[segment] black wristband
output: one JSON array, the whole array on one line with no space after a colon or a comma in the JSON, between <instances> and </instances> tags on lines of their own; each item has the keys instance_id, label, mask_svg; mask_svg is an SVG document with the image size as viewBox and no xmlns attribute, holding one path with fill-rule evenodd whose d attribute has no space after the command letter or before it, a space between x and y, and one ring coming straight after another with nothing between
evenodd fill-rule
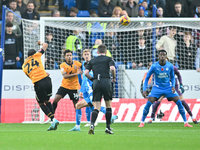
<instances>
[{"instance_id":1,"label":"black wristband","mask_svg":"<svg viewBox=\"0 0 200 150\"><path fill-rule=\"evenodd\" d=\"M92 77L90 80L93 82L94 78Z\"/></svg>"}]
</instances>

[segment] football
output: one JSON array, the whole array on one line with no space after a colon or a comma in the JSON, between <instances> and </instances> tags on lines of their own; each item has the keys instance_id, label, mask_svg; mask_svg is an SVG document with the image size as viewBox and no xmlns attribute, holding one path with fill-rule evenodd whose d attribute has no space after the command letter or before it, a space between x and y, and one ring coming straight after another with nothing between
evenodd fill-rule
<instances>
[{"instance_id":1,"label":"football","mask_svg":"<svg viewBox=\"0 0 200 150\"><path fill-rule=\"evenodd\" d=\"M130 18L128 16L125 15L121 16L120 21L120 22L123 26L127 26L130 22Z\"/></svg>"}]
</instances>

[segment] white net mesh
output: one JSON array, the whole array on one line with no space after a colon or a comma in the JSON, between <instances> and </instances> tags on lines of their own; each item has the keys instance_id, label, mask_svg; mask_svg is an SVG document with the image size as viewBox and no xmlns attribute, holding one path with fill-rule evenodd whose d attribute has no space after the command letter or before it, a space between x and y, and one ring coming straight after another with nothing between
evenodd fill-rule
<instances>
[{"instance_id":1,"label":"white net mesh","mask_svg":"<svg viewBox=\"0 0 200 150\"><path fill-rule=\"evenodd\" d=\"M73 22L66 19L66 21L59 21L55 18L54 20L46 20L44 23L44 32L42 33L45 39L40 39L40 27L39 22L33 21L23 20L24 51L25 59L27 55L27 51L31 48L37 49L40 48L36 44L39 39L48 43L49 45L48 49L45 54L45 69L59 69L59 65L64 61L63 53L65 49L69 49L73 51L73 60L83 61L82 52L85 49L91 49L92 58L96 56L96 51L99 43L105 44L116 63L117 72L117 82L114 87L114 97L123 99L126 94L130 98L135 98L134 84L130 93L125 88L124 78L128 77L123 71L124 69L147 70L149 62L155 62L157 59L157 52L159 49L163 49L167 50L169 60L181 70L194 70L199 68L199 50L200 26L200 22L174 22L164 22L160 21L154 22L145 22L141 21L137 22L132 22L127 26L123 26L117 21L108 22L106 18L105 21L98 21L88 22L87 19L84 21Z\"/></svg>"}]
</instances>

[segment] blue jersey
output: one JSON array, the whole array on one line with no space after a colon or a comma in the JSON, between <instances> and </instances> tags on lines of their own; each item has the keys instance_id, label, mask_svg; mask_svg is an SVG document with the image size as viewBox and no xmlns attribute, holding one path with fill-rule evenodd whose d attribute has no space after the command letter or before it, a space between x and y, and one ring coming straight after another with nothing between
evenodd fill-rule
<instances>
[{"instance_id":1,"label":"blue jersey","mask_svg":"<svg viewBox=\"0 0 200 150\"><path fill-rule=\"evenodd\" d=\"M85 76L83 76L83 78L80 91L81 93L82 91L84 99L93 94L92 85L94 83ZM93 72L91 71L89 73L93 78Z\"/></svg>"},{"instance_id":2,"label":"blue jersey","mask_svg":"<svg viewBox=\"0 0 200 150\"><path fill-rule=\"evenodd\" d=\"M143 91L146 91L146 86L147 88L148 81L151 75L154 74L153 77L154 78L153 81L154 81L153 86L155 86L159 88L173 87L171 86L175 87L175 80L174 69L173 64L169 63L171 62L166 61L166 64L163 66L160 65L158 61L156 63L152 64L151 68L150 69L147 74L143 87Z\"/></svg>"}]
</instances>

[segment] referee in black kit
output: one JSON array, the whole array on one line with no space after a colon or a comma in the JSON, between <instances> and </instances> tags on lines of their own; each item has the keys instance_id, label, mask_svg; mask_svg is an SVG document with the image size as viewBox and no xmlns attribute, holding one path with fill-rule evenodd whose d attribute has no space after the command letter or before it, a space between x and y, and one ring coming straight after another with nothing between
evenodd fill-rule
<instances>
[{"instance_id":1,"label":"referee in black kit","mask_svg":"<svg viewBox=\"0 0 200 150\"><path fill-rule=\"evenodd\" d=\"M106 115L105 113L106 121L106 128L105 132L109 134L113 134L113 133L110 128L110 127L112 112L111 106L113 91L112 85L110 77L110 70L113 77L112 82L115 82L116 80L115 62L114 61L111 57L108 57L106 56L107 48L105 45L100 45L98 48L98 52L97 52L99 56L95 58L88 62L88 63L86 66L85 74L87 78L89 78L92 82L93 80L93 95L94 109L92 112L91 125L88 134L94 134L94 124L96 120L101 107L101 100L103 95L104 97L106 108ZM94 76L94 77L95 78L91 77L89 73L92 69Z\"/></svg>"}]
</instances>

